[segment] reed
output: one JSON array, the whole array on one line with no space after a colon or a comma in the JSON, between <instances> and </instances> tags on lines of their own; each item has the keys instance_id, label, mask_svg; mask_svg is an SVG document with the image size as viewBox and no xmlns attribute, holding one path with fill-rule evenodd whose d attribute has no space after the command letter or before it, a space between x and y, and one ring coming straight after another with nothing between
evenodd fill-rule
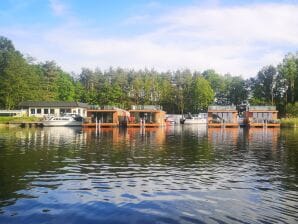
<instances>
[{"instance_id":1,"label":"reed","mask_svg":"<svg viewBox=\"0 0 298 224\"><path fill-rule=\"evenodd\" d=\"M282 118L281 121L281 126L284 127L298 127L298 118Z\"/></svg>"}]
</instances>

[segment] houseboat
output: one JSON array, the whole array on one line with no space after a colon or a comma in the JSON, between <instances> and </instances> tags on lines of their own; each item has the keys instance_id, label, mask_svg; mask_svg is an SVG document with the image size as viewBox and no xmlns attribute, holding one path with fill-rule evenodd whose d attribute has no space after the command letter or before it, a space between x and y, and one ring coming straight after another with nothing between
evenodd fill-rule
<instances>
[{"instance_id":1,"label":"houseboat","mask_svg":"<svg viewBox=\"0 0 298 224\"><path fill-rule=\"evenodd\" d=\"M278 119L277 120L278 112L275 106L250 106L245 113L246 120L249 127L280 127L280 123Z\"/></svg>"},{"instance_id":2,"label":"houseboat","mask_svg":"<svg viewBox=\"0 0 298 224\"><path fill-rule=\"evenodd\" d=\"M207 117L208 123L208 127L239 127L238 117L238 113L235 106L209 106L208 109L208 119Z\"/></svg>"},{"instance_id":3,"label":"houseboat","mask_svg":"<svg viewBox=\"0 0 298 224\"><path fill-rule=\"evenodd\" d=\"M165 126L166 122L165 121L166 116L166 112L162 110L160 106L150 105L142 105L138 106L132 106L132 108L129 112L130 115L127 126L130 127L160 127Z\"/></svg>"},{"instance_id":4,"label":"houseboat","mask_svg":"<svg viewBox=\"0 0 298 224\"><path fill-rule=\"evenodd\" d=\"M83 127L115 127L126 126L128 122L129 114L129 112L125 110L116 107L110 106L104 106L102 107L94 107L90 109L87 110L87 117L83 123Z\"/></svg>"}]
</instances>

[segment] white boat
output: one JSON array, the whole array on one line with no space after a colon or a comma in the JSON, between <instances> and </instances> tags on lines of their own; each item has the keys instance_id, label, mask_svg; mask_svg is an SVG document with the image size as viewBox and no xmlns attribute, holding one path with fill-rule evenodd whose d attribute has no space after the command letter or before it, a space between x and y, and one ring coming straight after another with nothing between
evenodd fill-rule
<instances>
[{"instance_id":1,"label":"white boat","mask_svg":"<svg viewBox=\"0 0 298 224\"><path fill-rule=\"evenodd\" d=\"M75 114L67 114L62 116L56 117L58 116L52 116L42 121L43 126L47 127L48 126L81 126L82 124L83 119L82 117Z\"/></svg>"},{"instance_id":2,"label":"white boat","mask_svg":"<svg viewBox=\"0 0 298 224\"><path fill-rule=\"evenodd\" d=\"M187 115L182 116L181 120L180 118L180 123L183 124L207 124L207 113L202 113L191 115L193 114L188 113Z\"/></svg>"}]
</instances>

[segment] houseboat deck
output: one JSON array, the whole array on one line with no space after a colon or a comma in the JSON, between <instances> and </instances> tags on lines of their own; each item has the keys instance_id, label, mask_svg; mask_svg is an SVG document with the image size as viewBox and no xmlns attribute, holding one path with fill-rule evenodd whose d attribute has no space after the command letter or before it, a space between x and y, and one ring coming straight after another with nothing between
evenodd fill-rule
<instances>
[{"instance_id":1,"label":"houseboat deck","mask_svg":"<svg viewBox=\"0 0 298 224\"><path fill-rule=\"evenodd\" d=\"M82 126L86 128L90 128L103 127L119 127L119 124L117 123L83 123Z\"/></svg>"},{"instance_id":2,"label":"houseboat deck","mask_svg":"<svg viewBox=\"0 0 298 224\"><path fill-rule=\"evenodd\" d=\"M250 124L249 122L249 127L263 128L264 127L272 128L276 127L280 127L280 123L263 123L265 122L261 123L255 123L251 122Z\"/></svg>"}]
</instances>

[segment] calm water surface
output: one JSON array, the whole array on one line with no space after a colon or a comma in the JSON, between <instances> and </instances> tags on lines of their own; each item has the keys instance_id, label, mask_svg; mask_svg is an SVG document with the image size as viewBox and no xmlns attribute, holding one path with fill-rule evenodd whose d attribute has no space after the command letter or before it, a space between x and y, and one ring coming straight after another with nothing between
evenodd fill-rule
<instances>
[{"instance_id":1,"label":"calm water surface","mask_svg":"<svg viewBox=\"0 0 298 224\"><path fill-rule=\"evenodd\" d=\"M86 130L70 128L15 129L0 129L0 223L124 223L298 223L298 129L249 129L207 129L203 127L185 125L166 128L146 130L133 129L123 130L116 129Z\"/></svg>"}]
</instances>

